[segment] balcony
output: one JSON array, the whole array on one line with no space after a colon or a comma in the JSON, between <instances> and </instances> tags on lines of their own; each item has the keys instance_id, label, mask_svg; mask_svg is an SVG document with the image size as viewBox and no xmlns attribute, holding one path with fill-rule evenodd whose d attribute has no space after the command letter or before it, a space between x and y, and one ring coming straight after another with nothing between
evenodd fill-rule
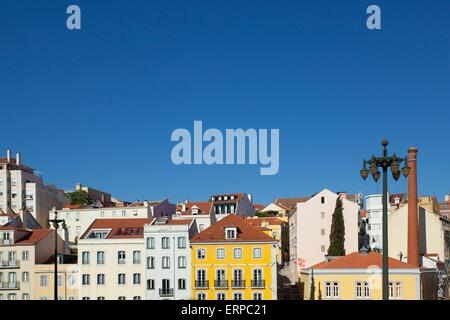
<instances>
[{"instance_id":1,"label":"balcony","mask_svg":"<svg viewBox=\"0 0 450 320\"><path fill-rule=\"evenodd\" d=\"M198 289L207 289L209 288L209 284L207 280L196 280L195 283L195 288Z\"/></svg>"},{"instance_id":2,"label":"balcony","mask_svg":"<svg viewBox=\"0 0 450 320\"><path fill-rule=\"evenodd\" d=\"M159 289L159 293L160 297L173 297L174 295L174 289L168 288L161 288L163 289Z\"/></svg>"},{"instance_id":3,"label":"balcony","mask_svg":"<svg viewBox=\"0 0 450 320\"><path fill-rule=\"evenodd\" d=\"M20 263L19 260L1 260L0 263L0 268L18 268L20 267Z\"/></svg>"},{"instance_id":4,"label":"balcony","mask_svg":"<svg viewBox=\"0 0 450 320\"><path fill-rule=\"evenodd\" d=\"M232 280L231 287L234 288L245 288L245 280Z\"/></svg>"},{"instance_id":5,"label":"balcony","mask_svg":"<svg viewBox=\"0 0 450 320\"><path fill-rule=\"evenodd\" d=\"M0 245L12 245L12 240L0 239Z\"/></svg>"},{"instance_id":6,"label":"balcony","mask_svg":"<svg viewBox=\"0 0 450 320\"><path fill-rule=\"evenodd\" d=\"M214 287L217 289L224 289L228 288L228 281L226 280L215 280L214 283Z\"/></svg>"},{"instance_id":7,"label":"balcony","mask_svg":"<svg viewBox=\"0 0 450 320\"><path fill-rule=\"evenodd\" d=\"M251 283L251 287L254 288L265 288L265 280L264 280L258 279L260 280L252 280Z\"/></svg>"},{"instance_id":8,"label":"balcony","mask_svg":"<svg viewBox=\"0 0 450 320\"><path fill-rule=\"evenodd\" d=\"M0 290L19 290L20 288L20 283L18 282L0 282Z\"/></svg>"}]
</instances>

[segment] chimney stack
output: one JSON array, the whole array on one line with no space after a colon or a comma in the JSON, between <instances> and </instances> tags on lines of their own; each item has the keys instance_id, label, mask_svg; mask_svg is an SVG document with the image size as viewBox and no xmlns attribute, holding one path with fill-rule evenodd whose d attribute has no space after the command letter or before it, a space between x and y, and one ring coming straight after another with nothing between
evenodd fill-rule
<instances>
[{"instance_id":1,"label":"chimney stack","mask_svg":"<svg viewBox=\"0 0 450 320\"><path fill-rule=\"evenodd\" d=\"M10 163L11 161L11 150L9 149L8 148L6 152L7 158L7 163Z\"/></svg>"},{"instance_id":2,"label":"chimney stack","mask_svg":"<svg viewBox=\"0 0 450 320\"><path fill-rule=\"evenodd\" d=\"M407 257L408 263L418 266L420 265L419 256L419 238L418 215L418 208L417 185L417 165L416 167L417 148L412 147L408 149L408 159L410 170L408 178L408 240Z\"/></svg>"},{"instance_id":3,"label":"chimney stack","mask_svg":"<svg viewBox=\"0 0 450 320\"><path fill-rule=\"evenodd\" d=\"M20 153L16 153L16 165L21 165Z\"/></svg>"}]
</instances>

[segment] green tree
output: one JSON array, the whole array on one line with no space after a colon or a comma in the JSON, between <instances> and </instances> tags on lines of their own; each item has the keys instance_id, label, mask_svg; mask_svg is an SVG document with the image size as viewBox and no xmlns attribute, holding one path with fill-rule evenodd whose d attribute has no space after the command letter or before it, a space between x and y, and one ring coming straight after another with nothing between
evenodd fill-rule
<instances>
[{"instance_id":1,"label":"green tree","mask_svg":"<svg viewBox=\"0 0 450 320\"><path fill-rule=\"evenodd\" d=\"M310 294L310 300L315 300L315 283L314 278L313 269L311 269L311 277Z\"/></svg>"},{"instance_id":2,"label":"green tree","mask_svg":"<svg viewBox=\"0 0 450 320\"><path fill-rule=\"evenodd\" d=\"M330 245L328 249L328 256L345 256L345 249L344 245L345 241L345 229L343 213L343 206L342 201L339 196L336 201L336 204L334 212L332 216L332 222L330 236Z\"/></svg>"},{"instance_id":3,"label":"green tree","mask_svg":"<svg viewBox=\"0 0 450 320\"><path fill-rule=\"evenodd\" d=\"M254 214L258 217L275 217L277 216L277 212L275 211L270 211L262 212L258 211Z\"/></svg>"},{"instance_id":4,"label":"green tree","mask_svg":"<svg viewBox=\"0 0 450 320\"><path fill-rule=\"evenodd\" d=\"M92 203L92 201L86 191L82 190L76 190L78 191L70 192L66 192L65 194L66 196L69 200L71 205L87 205Z\"/></svg>"}]
</instances>

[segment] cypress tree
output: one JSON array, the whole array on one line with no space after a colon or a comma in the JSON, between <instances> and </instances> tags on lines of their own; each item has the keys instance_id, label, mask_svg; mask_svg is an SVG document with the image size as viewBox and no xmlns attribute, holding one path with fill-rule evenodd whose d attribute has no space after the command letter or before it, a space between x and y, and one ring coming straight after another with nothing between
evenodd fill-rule
<instances>
[{"instance_id":1,"label":"cypress tree","mask_svg":"<svg viewBox=\"0 0 450 320\"><path fill-rule=\"evenodd\" d=\"M342 201L339 196L336 201L336 204L334 212L332 216L332 222L330 236L330 245L328 249L328 256L345 256L345 249L344 245L345 241L345 229L343 213L343 206Z\"/></svg>"},{"instance_id":2,"label":"cypress tree","mask_svg":"<svg viewBox=\"0 0 450 320\"><path fill-rule=\"evenodd\" d=\"M320 282L318 284L318 300L322 300L322 296Z\"/></svg>"},{"instance_id":3,"label":"cypress tree","mask_svg":"<svg viewBox=\"0 0 450 320\"><path fill-rule=\"evenodd\" d=\"M313 269L311 269L311 277L310 294L310 300L315 300L315 287L314 278Z\"/></svg>"}]
</instances>

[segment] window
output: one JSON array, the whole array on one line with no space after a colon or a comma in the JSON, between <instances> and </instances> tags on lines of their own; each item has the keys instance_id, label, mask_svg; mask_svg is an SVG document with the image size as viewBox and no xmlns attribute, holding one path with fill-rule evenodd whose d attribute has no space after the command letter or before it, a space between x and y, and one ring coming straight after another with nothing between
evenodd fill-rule
<instances>
[{"instance_id":1,"label":"window","mask_svg":"<svg viewBox=\"0 0 450 320\"><path fill-rule=\"evenodd\" d=\"M141 262L141 252L139 251L133 251L133 264L140 264Z\"/></svg>"},{"instance_id":2,"label":"window","mask_svg":"<svg viewBox=\"0 0 450 320\"><path fill-rule=\"evenodd\" d=\"M321 219L325 219L325 212L321 212Z\"/></svg>"},{"instance_id":3,"label":"window","mask_svg":"<svg viewBox=\"0 0 450 320\"><path fill-rule=\"evenodd\" d=\"M202 260L206 258L206 256L205 249L198 249L197 252L197 259L198 259Z\"/></svg>"},{"instance_id":4,"label":"window","mask_svg":"<svg viewBox=\"0 0 450 320\"><path fill-rule=\"evenodd\" d=\"M118 300L126 300L126 297L124 296L120 296L119 295Z\"/></svg>"},{"instance_id":5,"label":"window","mask_svg":"<svg viewBox=\"0 0 450 320\"><path fill-rule=\"evenodd\" d=\"M338 298L339 296L339 286L338 282L325 282L325 297L328 298Z\"/></svg>"},{"instance_id":6,"label":"window","mask_svg":"<svg viewBox=\"0 0 450 320\"><path fill-rule=\"evenodd\" d=\"M241 259L242 257L242 249L240 248L236 248L233 250L234 254L234 258L237 259Z\"/></svg>"},{"instance_id":7,"label":"window","mask_svg":"<svg viewBox=\"0 0 450 320\"><path fill-rule=\"evenodd\" d=\"M22 275L22 282L29 282L29 273L27 272L23 272Z\"/></svg>"},{"instance_id":8,"label":"window","mask_svg":"<svg viewBox=\"0 0 450 320\"><path fill-rule=\"evenodd\" d=\"M147 249L154 249L155 247L155 238L151 237L150 237L148 238L147 239Z\"/></svg>"},{"instance_id":9,"label":"window","mask_svg":"<svg viewBox=\"0 0 450 320\"><path fill-rule=\"evenodd\" d=\"M243 300L243 294L241 293L233 293L233 300Z\"/></svg>"},{"instance_id":10,"label":"window","mask_svg":"<svg viewBox=\"0 0 450 320\"><path fill-rule=\"evenodd\" d=\"M105 283L105 275L103 274L98 274L97 277L97 285L104 285Z\"/></svg>"},{"instance_id":11,"label":"window","mask_svg":"<svg viewBox=\"0 0 450 320\"><path fill-rule=\"evenodd\" d=\"M126 256L125 251L119 251L118 254L118 264L125 264L126 260Z\"/></svg>"},{"instance_id":12,"label":"window","mask_svg":"<svg viewBox=\"0 0 450 320\"><path fill-rule=\"evenodd\" d=\"M222 293L221 291L221 293L217 293L217 300L226 300L226 293Z\"/></svg>"},{"instance_id":13,"label":"window","mask_svg":"<svg viewBox=\"0 0 450 320\"><path fill-rule=\"evenodd\" d=\"M85 251L83 252L82 253L82 264L85 265L89 264L90 256L89 252Z\"/></svg>"},{"instance_id":14,"label":"window","mask_svg":"<svg viewBox=\"0 0 450 320\"><path fill-rule=\"evenodd\" d=\"M162 257L162 267L163 269L167 269L170 268L170 257L166 256Z\"/></svg>"},{"instance_id":15,"label":"window","mask_svg":"<svg viewBox=\"0 0 450 320\"><path fill-rule=\"evenodd\" d=\"M120 273L119 275L118 273L118 284L126 284L126 275L124 273Z\"/></svg>"},{"instance_id":16,"label":"window","mask_svg":"<svg viewBox=\"0 0 450 320\"><path fill-rule=\"evenodd\" d=\"M324 236L325 234L325 229L322 228L321 231L321 236Z\"/></svg>"},{"instance_id":17,"label":"window","mask_svg":"<svg viewBox=\"0 0 450 320\"><path fill-rule=\"evenodd\" d=\"M170 247L170 241L169 237L163 237L162 240L162 249L169 249Z\"/></svg>"},{"instance_id":18,"label":"window","mask_svg":"<svg viewBox=\"0 0 450 320\"><path fill-rule=\"evenodd\" d=\"M178 237L178 247L179 249L183 249L186 248L186 237Z\"/></svg>"},{"instance_id":19,"label":"window","mask_svg":"<svg viewBox=\"0 0 450 320\"><path fill-rule=\"evenodd\" d=\"M325 202L325 197L322 196L321 199L321 204L324 204Z\"/></svg>"},{"instance_id":20,"label":"window","mask_svg":"<svg viewBox=\"0 0 450 320\"><path fill-rule=\"evenodd\" d=\"M253 251L253 258L256 259L261 259L262 257L262 249L260 248L254 248Z\"/></svg>"},{"instance_id":21,"label":"window","mask_svg":"<svg viewBox=\"0 0 450 320\"><path fill-rule=\"evenodd\" d=\"M155 267L155 258L153 257L147 257L147 269L154 269Z\"/></svg>"},{"instance_id":22,"label":"window","mask_svg":"<svg viewBox=\"0 0 450 320\"><path fill-rule=\"evenodd\" d=\"M104 296L101 296L97 297L97 300L105 300L105 297Z\"/></svg>"},{"instance_id":23,"label":"window","mask_svg":"<svg viewBox=\"0 0 450 320\"><path fill-rule=\"evenodd\" d=\"M206 300L206 294L204 293L197 293L197 300Z\"/></svg>"},{"instance_id":24,"label":"window","mask_svg":"<svg viewBox=\"0 0 450 320\"><path fill-rule=\"evenodd\" d=\"M183 290L187 289L186 288L186 279L181 278L179 279L178 280L178 289Z\"/></svg>"},{"instance_id":25,"label":"window","mask_svg":"<svg viewBox=\"0 0 450 320\"><path fill-rule=\"evenodd\" d=\"M82 300L90 300L90 297L82 297Z\"/></svg>"},{"instance_id":26,"label":"window","mask_svg":"<svg viewBox=\"0 0 450 320\"><path fill-rule=\"evenodd\" d=\"M8 294L8 300L16 300L16 294Z\"/></svg>"},{"instance_id":27,"label":"window","mask_svg":"<svg viewBox=\"0 0 450 320\"><path fill-rule=\"evenodd\" d=\"M139 296L135 296L134 295L133 300L141 300L141 297Z\"/></svg>"},{"instance_id":28,"label":"window","mask_svg":"<svg viewBox=\"0 0 450 320\"><path fill-rule=\"evenodd\" d=\"M154 279L148 279L147 282L147 290L154 290L155 288L155 283Z\"/></svg>"},{"instance_id":29,"label":"window","mask_svg":"<svg viewBox=\"0 0 450 320\"><path fill-rule=\"evenodd\" d=\"M325 252L326 250L326 246L325 245L321 245L321 252Z\"/></svg>"},{"instance_id":30,"label":"window","mask_svg":"<svg viewBox=\"0 0 450 320\"><path fill-rule=\"evenodd\" d=\"M389 298L392 299L401 299L402 295L402 287L401 282L389 282Z\"/></svg>"},{"instance_id":31,"label":"window","mask_svg":"<svg viewBox=\"0 0 450 320\"><path fill-rule=\"evenodd\" d=\"M226 239L236 239L237 237L237 229L235 228L226 228Z\"/></svg>"},{"instance_id":32,"label":"window","mask_svg":"<svg viewBox=\"0 0 450 320\"><path fill-rule=\"evenodd\" d=\"M139 273L134 273L133 276L133 284L140 284L141 282L141 274Z\"/></svg>"},{"instance_id":33,"label":"window","mask_svg":"<svg viewBox=\"0 0 450 320\"><path fill-rule=\"evenodd\" d=\"M74 286L75 284L75 277L72 275L68 275L67 281L68 281L69 286Z\"/></svg>"},{"instance_id":34,"label":"window","mask_svg":"<svg viewBox=\"0 0 450 320\"><path fill-rule=\"evenodd\" d=\"M27 293L23 293L22 296L22 300L29 300L29 294Z\"/></svg>"},{"instance_id":35,"label":"window","mask_svg":"<svg viewBox=\"0 0 450 320\"><path fill-rule=\"evenodd\" d=\"M260 292L256 292L254 293L253 294L253 300L263 300L262 297L262 293Z\"/></svg>"},{"instance_id":36,"label":"window","mask_svg":"<svg viewBox=\"0 0 450 320\"><path fill-rule=\"evenodd\" d=\"M82 277L82 284L85 285L89 285L90 283L90 275L88 274L83 274Z\"/></svg>"},{"instance_id":37,"label":"window","mask_svg":"<svg viewBox=\"0 0 450 320\"><path fill-rule=\"evenodd\" d=\"M185 256L182 256L178 257L178 268L186 268L186 258Z\"/></svg>"},{"instance_id":38,"label":"window","mask_svg":"<svg viewBox=\"0 0 450 320\"><path fill-rule=\"evenodd\" d=\"M28 261L29 259L29 252L27 251L23 251L22 254L22 260L24 261Z\"/></svg>"},{"instance_id":39,"label":"window","mask_svg":"<svg viewBox=\"0 0 450 320\"><path fill-rule=\"evenodd\" d=\"M359 281L357 282L356 283L356 293L355 291L356 298L361 299L365 299L370 298L370 288L368 282L363 282Z\"/></svg>"},{"instance_id":40,"label":"window","mask_svg":"<svg viewBox=\"0 0 450 320\"><path fill-rule=\"evenodd\" d=\"M48 284L48 276L46 275L41 275L40 278L40 287L46 287Z\"/></svg>"},{"instance_id":41,"label":"window","mask_svg":"<svg viewBox=\"0 0 450 320\"><path fill-rule=\"evenodd\" d=\"M76 226L76 235L79 237L81 233L81 226Z\"/></svg>"},{"instance_id":42,"label":"window","mask_svg":"<svg viewBox=\"0 0 450 320\"><path fill-rule=\"evenodd\" d=\"M58 282L58 286L61 286L59 287L63 286L63 277L62 275L58 275L57 282Z\"/></svg>"},{"instance_id":43,"label":"window","mask_svg":"<svg viewBox=\"0 0 450 320\"><path fill-rule=\"evenodd\" d=\"M204 224L199 224L199 230L200 232L204 230L205 227Z\"/></svg>"},{"instance_id":44,"label":"window","mask_svg":"<svg viewBox=\"0 0 450 320\"><path fill-rule=\"evenodd\" d=\"M104 264L105 262L105 252L103 251L98 251L97 254L97 264Z\"/></svg>"},{"instance_id":45,"label":"window","mask_svg":"<svg viewBox=\"0 0 450 320\"><path fill-rule=\"evenodd\" d=\"M219 259L225 259L225 249L223 248L218 248L216 252L216 258Z\"/></svg>"}]
</instances>

